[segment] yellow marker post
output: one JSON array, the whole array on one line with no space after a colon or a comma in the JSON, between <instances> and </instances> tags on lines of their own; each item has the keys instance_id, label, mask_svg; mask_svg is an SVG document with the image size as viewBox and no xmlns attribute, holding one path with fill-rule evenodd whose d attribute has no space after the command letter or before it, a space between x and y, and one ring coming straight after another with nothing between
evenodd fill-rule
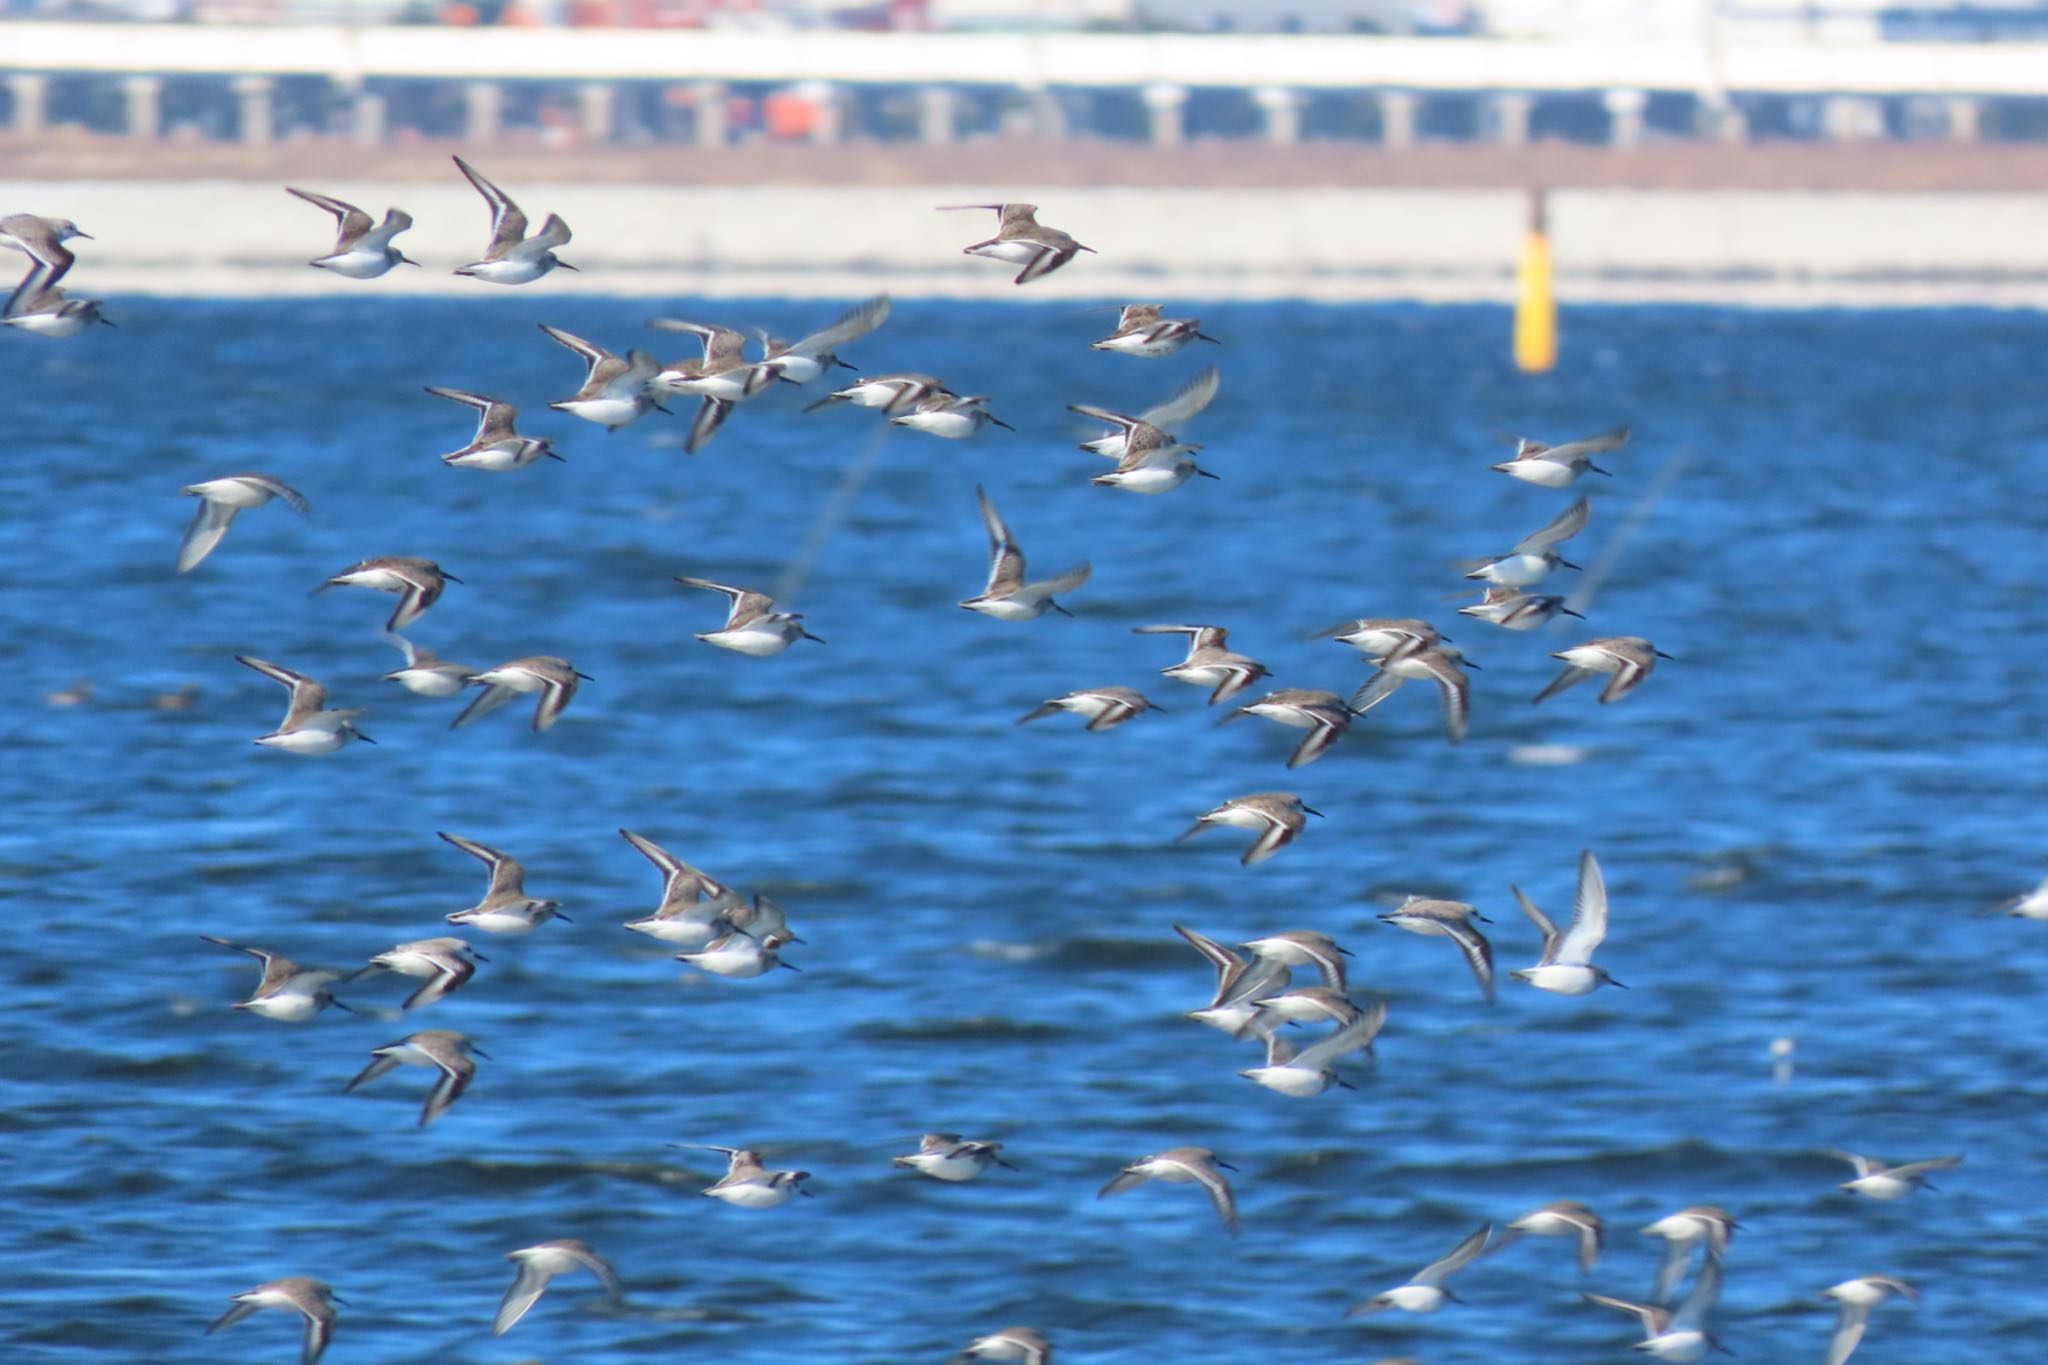
<instances>
[{"instance_id":1,"label":"yellow marker post","mask_svg":"<svg viewBox=\"0 0 2048 1365\"><path fill-rule=\"evenodd\" d=\"M1557 322L1547 227L1546 192L1539 188L1530 190L1529 225L1522 244L1517 273L1518 288L1513 341L1514 359L1518 369L1526 373L1544 373L1554 369L1557 358Z\"/></svg>"}]
</instances>

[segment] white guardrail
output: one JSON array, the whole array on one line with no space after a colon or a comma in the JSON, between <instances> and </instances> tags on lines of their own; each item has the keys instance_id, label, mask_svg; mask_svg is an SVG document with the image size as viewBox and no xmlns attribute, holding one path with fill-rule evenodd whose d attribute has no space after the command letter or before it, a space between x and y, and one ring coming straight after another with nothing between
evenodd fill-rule
<instances>
[{"instance_id":1,"label":"white guardrail","mask_svg":"<svg viewBox=\"0 0 2048 1365\"><path fill-rule=\"evenodd\" d=\"M1150 85L1551 92L1618 89L1844 95L2048 96L2048 43L1811 45L1739 45L1718 52L1700 44L1568 44L1544 41L1388 38L1344 35L972 34L388 27L258 27L0 22L0 73L314 75L350 82L365 78L796 81L1102 88Z\"/></svg>"}]
</instances>

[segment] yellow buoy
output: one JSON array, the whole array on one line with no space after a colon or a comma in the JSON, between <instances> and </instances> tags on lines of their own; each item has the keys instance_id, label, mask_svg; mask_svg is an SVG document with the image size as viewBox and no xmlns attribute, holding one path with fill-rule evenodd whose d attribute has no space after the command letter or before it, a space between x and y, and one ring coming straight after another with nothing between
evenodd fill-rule
<instances>
[{"instance_id":1,"label":"yellow buoy","mask_svg":"<svg viewBox=\"0 0 2048 1365\"><path fill-rule=\"evenodd\" d=\"M1514 360L1519 370L1528 373L1543 373L1554 369L1557 358L1557 322L1548 233L1546 198L1543 189L1531 190L1528 229L1524 236L1517 271L1517 297L1513 342Z\"/></svg>"}]
</instances>

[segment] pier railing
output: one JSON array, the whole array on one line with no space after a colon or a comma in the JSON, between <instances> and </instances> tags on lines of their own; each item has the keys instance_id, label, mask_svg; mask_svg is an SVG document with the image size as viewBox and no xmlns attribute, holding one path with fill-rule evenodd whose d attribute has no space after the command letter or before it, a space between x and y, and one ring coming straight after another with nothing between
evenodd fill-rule
<instances>
[{"instance_id":1,"label":"pier railing","mask_svg":"<svg viewBox=\"0 0 2048 1365\"><path fill-rule=\"evenodd\" d=\"M1514 145L1548 129L1627 146L1659 131L1741 142L1760 111L1788 135L1850 138L1929 134L1970 141L1987 134L1986 110L2048 107L2048 43L1625 45L1474 39L1449 41L1340 35L1033 34L672 31L27 24L0 24L0 73L9 125L19 134L70 120L149 139L167 131L166 81L207 86L181 105L205 133L262 142L298 126L380 142L395 128L391 99L427 84L460 108L458 133L483 142L547 105L580 137L673 136L717 146L736 136L732 98L794 100L806 113L774 122L763 134L827 141L870 134L876 92L890 93L909 136L943 142L977 129L993 104L1009 113L1007 125L1047 136L1089 130L1105 97L1129 103L1131 134L1170 144L1188 135L1191 101L1235 101L1244 115L1221 123L1282 143L1317 134L1367 136L1398 147L1426 134L1426 110L1450 100L1470 107L1441 127ZM1312 117L1331 100L1371 102L1371 118ZM2036 113L2012 120L2001 136L2026 136L2044 120ZM651 90L666 119L639 114ZM295 101L280 103L279 81L295 82ZM537 86L547 93L542 101L507 97Z\"/></svg>"}]
</instances>

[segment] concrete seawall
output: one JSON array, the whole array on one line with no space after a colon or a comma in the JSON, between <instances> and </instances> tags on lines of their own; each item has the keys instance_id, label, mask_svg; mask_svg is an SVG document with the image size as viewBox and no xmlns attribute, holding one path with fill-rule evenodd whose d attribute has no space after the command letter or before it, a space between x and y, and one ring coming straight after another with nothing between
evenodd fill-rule
<instances>
[{"instance_id":1,"label":"concrete seawall","mask_svg":"<svg viewBox=\"0 0 2048 1365\"><path fill-rule=\"evenodd\" d=\"M559 211L576 233L561 255L581 268L529 287L559 293L699 297L777 294L843 297L887 290L899 295L1032 300L1072 298L1508 301L1525 208L1519 191L1470 189L1102 189L954 184L893 187L691 187L506 182L532 219ZM1560 295L1567 301L1672 302L1774 306L1970 304L2048 307L2048 194L1705 191L1586 189L1553 192L1551 214ZM92 234L67 285L78 295L309 295L336 292L489 294L493 288L448 273L481 253L488 219L482 201L452 173L448 183L311 183L377 214L398 204L418 220L399 245L426 265L367 282L340 280L305 266L332 242L332 220L273 185L242 182L14 182L1 209L71 217ZM1096 249L1057 274L1020 291L1001 264L962 256L961 247L991 234L993 213L934 213L934 205L996 201L1029 198L1045 206L1041 216Z\"/></svg>"}]
</instances>

